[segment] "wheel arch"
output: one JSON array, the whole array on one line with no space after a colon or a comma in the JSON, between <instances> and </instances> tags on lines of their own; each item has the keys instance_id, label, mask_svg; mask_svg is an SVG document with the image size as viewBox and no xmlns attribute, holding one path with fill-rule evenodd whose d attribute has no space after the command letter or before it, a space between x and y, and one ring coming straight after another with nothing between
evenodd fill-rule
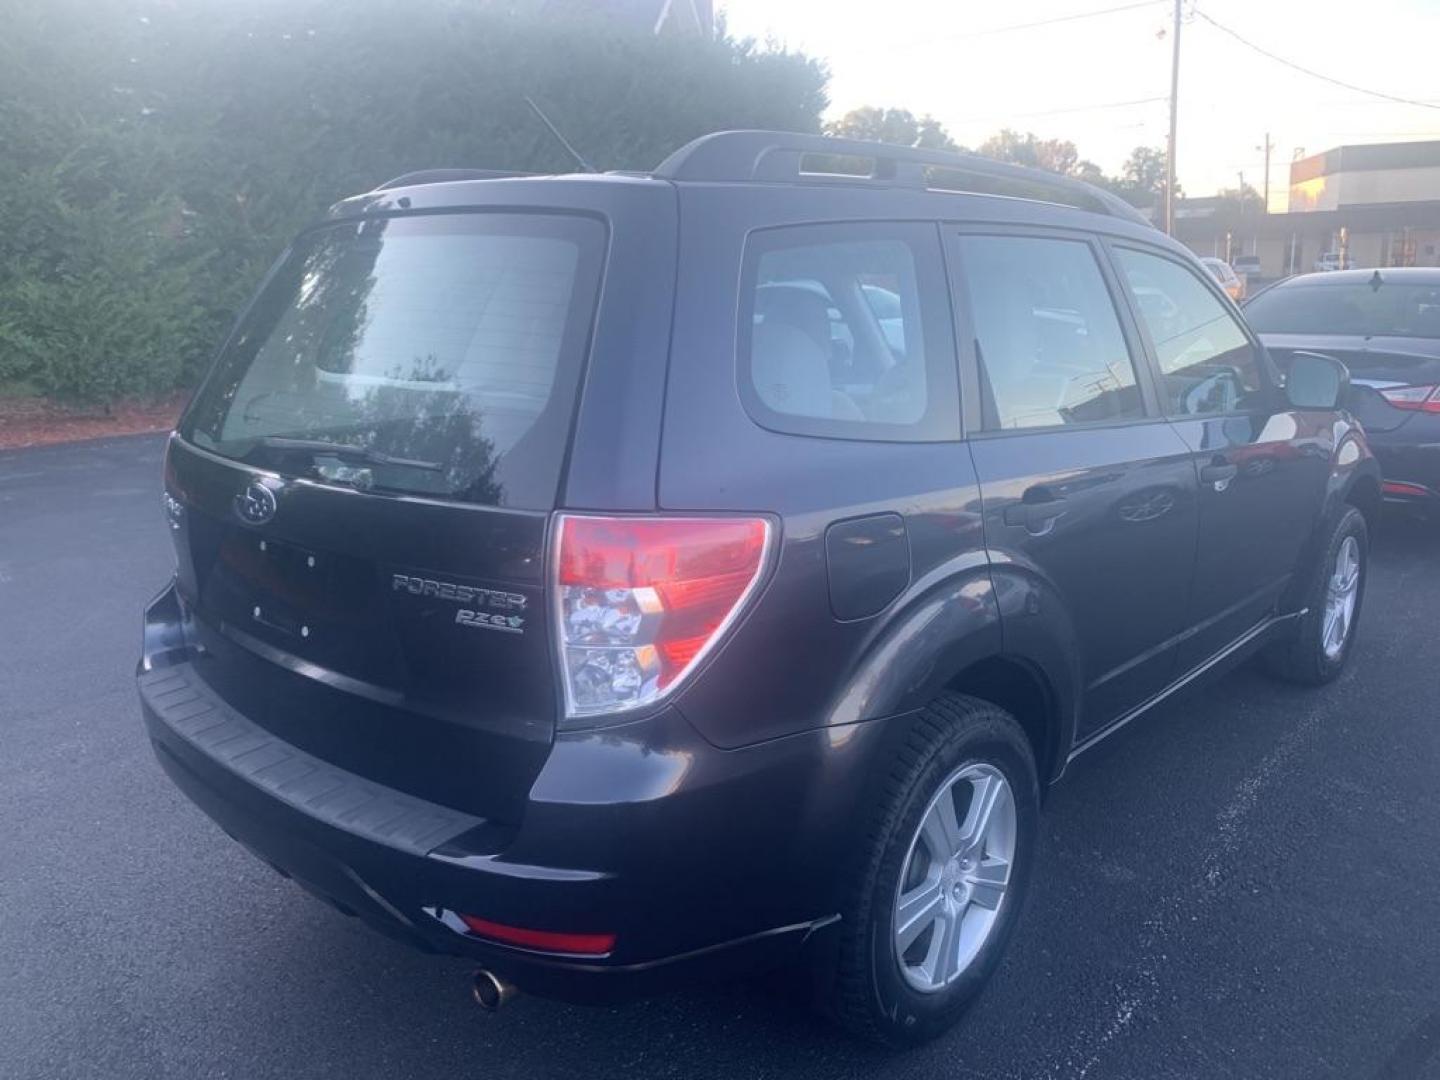
<instances>
[{"instance_id":1,"label":"wheel arch","mask_svg":"<svg viewBox=\"0 0 1440 1080\"><path fill-rule=\"evenodd\" d=\"M1383 505L1382 482L1380 466L1358 426L1352 424L1345 429L1337 441L1327 485L1322 520L1332 520L1342 507L1349 505L1359 510L1372 530L1378 527Z\"/></svg>"},{"instance_id":2,"label":"wheel arch","mask_svg":"<svg viewBox=\"0 0 1440 1080\"><path fill-rule=\"evenodd\" d=\"M1322 504L1315 517L1311 535L1302 546L1289 583L1280 601L1281 612L1295 612L1302 605L1302 592L1306 578L1306 571L1321 554L1320 547L1330 528L1346 507L1358 509L1372 533L1380 526L1383 502L1380 468L1358 428L1352 425L1344 431L1336 446Z\"/></svg>"},{"instance_id":3,"label":"wheel arch","mask_svg":"<svg viewBox=\"0 0 1440 1080\"><path fill-rule=\"evenodd\" d=\"M1042 669L1031 660L1001 652L976 661L954 675L946 685L947 690L984 700L1003 709L1016 718L1029 742L1042 784L1055 779L1062 771L1069 748L1067 733L1055 687Z\"/></svg>"},{"instance_id":4,"label":"wheel arch","mask_svg":"<svg viewBox=\"0 0 1440 1080\"><path fill-rule=\"evenodd\" d=\"M1343 502L1358 509L1372 533L1378 529L1383 509L1383 498L1381 482L1378 476L1367 471L1354 476L1344 492Z\"/></svg>"},{"instance_id":5,"label":"wheel arch","mask_svg":"<svg viewBox=\"0 0 1440 1080\"><path fill-rule=\"evenodd\" d=\"M848 680L828 718L831 725L900 715L920 709L943 692L958 692L988 701L1014 714L1033 748L1038 775L1047 783L1059 777L1074 741L1080 705L1077 639L1058 592L1038 569L1018 564L977 562L925 584L878 630L865 658Z\"/></svg>"}]
</instances>

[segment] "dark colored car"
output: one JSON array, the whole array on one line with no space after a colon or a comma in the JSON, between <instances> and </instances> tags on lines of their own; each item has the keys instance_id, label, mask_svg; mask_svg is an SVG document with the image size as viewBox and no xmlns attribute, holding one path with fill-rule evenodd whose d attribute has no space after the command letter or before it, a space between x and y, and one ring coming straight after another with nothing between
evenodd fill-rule
<instances>
[{"instance_id":1,"label":"dark colored car","mask_svg":"<svg viewBox=\"0 0 1440 1080\"><path fill-rule=\"evenodd\" d=\"M1196 678L1260 651L1287 678L1320 684L1337 674L1353 647L1380 478L1360 430L1340 408L1345 369L1326 358L1296 358L1283 393L1263 348L1197 261L1113 198L1083 184L973 158L806 136L737 131L695 141L647 175L481 178L417 176L340 204L285 254L226 343L168 445L164 499L179 560L175 580L147 609L139 684L150 739L170 777L237 841L341 910L420 947L474 958L481 1003L494 1007L516 988L581 1000L650 992L680 981L803 959L830 1010L854 1031L892 1044L919 1041L951 1025L997 964L1029 883L1043 793L1072 759Z\"/></svg>"},{"instance_id":2,"label":"dark colored car","mask_svg":"<svg viewBox=\"0 0 1440 1080\"><path fill-rule=\"evenodd\" d=\"M1262 267L1259 255L1237 255L1231 264L1235 273L1247 282L1247 286L1253 287L1262 276Z\"/></svg>"},{"instance_id":3,"label":"dark colored car","mask_svg":"<svg viewBox=\"0 0 1440 1080\"><path fill-rule=\"evenodd\" d=\"M1384 474L1383 490L1386 500L1434 515L1440 512L1440 268L1389 268L1381 270L1345 270L1293 277L1256 296L1245 308L1247 318L1283 369L1298 350L1319 353L1340 360L1351 372L1352 392L1349 406L1363 425Z\"/></svg>"}]
</instances>

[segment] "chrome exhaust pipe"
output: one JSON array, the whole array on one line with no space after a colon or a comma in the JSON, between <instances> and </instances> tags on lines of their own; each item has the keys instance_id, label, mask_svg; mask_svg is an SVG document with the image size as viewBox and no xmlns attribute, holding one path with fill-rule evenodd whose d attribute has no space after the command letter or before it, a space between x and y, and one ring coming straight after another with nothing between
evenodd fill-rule
<instances>
[{"instance_id":1,"label":"chrome exhaust pipe","mask_svg":"<svg viewBox=\"0 0 1440 1080\"><path fill-rule=\"evenodd\" d=\"M490 971L482 969L473 974L472 995L479 1006L487 1012L494 1013L520 995L520 991L515 985Z\"/></svg>"}]
</instances>

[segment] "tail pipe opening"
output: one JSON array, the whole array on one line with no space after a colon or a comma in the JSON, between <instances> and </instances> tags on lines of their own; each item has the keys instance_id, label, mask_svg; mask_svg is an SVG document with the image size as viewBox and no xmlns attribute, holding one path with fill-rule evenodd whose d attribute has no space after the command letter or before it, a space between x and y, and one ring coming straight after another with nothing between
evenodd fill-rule
<instances>
[{"instance_id":1,"label":"tail pipe opening","mask_svg":"<svg viewBox=\"0 0 1440 1080\"><path fill-rule=\"evenodd\" d=\"M487 1012L494 1013L519 996L520 991L514 984L490 971L482 969L473 974L472 995L479 1006Z\"/></svg>"}]
</instances>

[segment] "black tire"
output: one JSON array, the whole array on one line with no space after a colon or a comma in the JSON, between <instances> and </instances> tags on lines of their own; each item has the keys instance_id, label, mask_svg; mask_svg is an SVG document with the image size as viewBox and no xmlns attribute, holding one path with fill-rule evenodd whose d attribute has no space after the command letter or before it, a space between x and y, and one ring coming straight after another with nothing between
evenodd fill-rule
<instances>
[{"instance_id":1,"label":"black tire","mask_svg":"<svg viewBox=\"0 0 1440 1080\"><path fill-rule=\"evenodd\" d=\"M1285 636L1268 647L1263 656L1265 667L1275 677L1301 685L1318 686L1328 683L1339 675L1354 647L1368 575L1369 536L1367 522L1355 507L1346 506L1332 522L1314 561L1300 585L1296 606L1307 611ZM1324 643L1327 594L1338 554L1348 538L1354 538L1359 550L1359 576L1353 613L1343 643L1337 655L1327 655Z\"/></svg>"},{"instance_id":2,"label":"black tire","mask_svg":"<svg viewBox=\"0 0 1440 1080\"><path fill-rule=\"evenodd\" d=\"M996 968L1018 917L1028 886L1039 824L1039 794L1035 763L1027 738L1014 717L992 704L957 694L944 694L918 715L884 779L842 915L839 955L825 1004L832 1017L857 1037L891 1047L915 1046L944 1032L957 1022ZM956 770L974 762L997 768L1009 785L1016 809L1015 851L1009 881L992 930L978 954L953 983L940 990L922 993L906 983L893 943L894 899L911 841L933 796Z\"/></svg>"}]
</instances>

